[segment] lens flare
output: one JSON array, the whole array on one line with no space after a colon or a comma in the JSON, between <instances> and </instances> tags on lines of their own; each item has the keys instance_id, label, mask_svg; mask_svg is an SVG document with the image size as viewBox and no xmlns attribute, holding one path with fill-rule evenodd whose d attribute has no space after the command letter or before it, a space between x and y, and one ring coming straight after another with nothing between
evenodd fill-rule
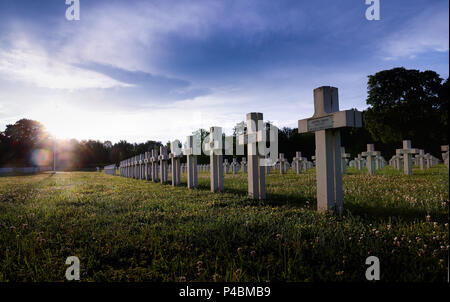
<instances>
[{"instance_id":1,"label":"lens flare","mask_svg":"<svg viewBox=\"0 0 450 302\"><path fill-rule=\"evenodd\" d=\"M34 150L32 154L32 158L31 158L34 165L41 166L48 165L51 163L52 157L52 152L46 149L36 149L38 150Z\"/></svg>"}]
</instances>

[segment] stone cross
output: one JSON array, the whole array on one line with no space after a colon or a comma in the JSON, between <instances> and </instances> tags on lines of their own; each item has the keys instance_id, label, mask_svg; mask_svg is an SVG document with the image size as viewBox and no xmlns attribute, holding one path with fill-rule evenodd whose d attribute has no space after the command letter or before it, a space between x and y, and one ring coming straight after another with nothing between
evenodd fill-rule
<instances>
[{"instance_id":1,"label":"stone cross","mask_svg":"<svg viewBox=\"0 0 450 302\"><path fill-rule=\"evenodd\" d=\"M303 159L301 155L301 152L297 151L296 154L297 155L293 158L293 162L297 163L296 164L295 169L297 174L301 174L302 172L302 167Z\"/></svg>"},{"instance_id":2,"label":"stone cross","mask_svg":"<svg viewBox=\"0 0 450 302\"><path fill-rule=\"evenodd\" d=\"M172 186L176 186L180 185L181 181L181 167L180 160L182 156L182 153L180 149L180 144L179 140L175 140L175 141L171 143L171 152L169 155L169 157L171 161L170 170L171 170Z\"/></svg>"},{"instance_id":3,"label":"stone cross","mask_svg":"<svg viewBox=\"0 0 450 302\"><path fill-rule=\"evenodd\" d=\"M431 168L432 166L432 155L428 153L425 154L426 165L427 169Z\"/></svg>"},{"instance_id":4,"label":"stone cross","mask_svg":"<svg viewBox=\"0 0 450 302\"><path fill-rule=\"evenodd\" d=\"M368 174L370 175L374 175L375 173L375 158L378 156L380 156L380 152L379 151L375 151L374 146L374 144L367 144L367 150L366 152L362 152L362 156L366 157L367 163Z\"/></svg>"},{"instance_id":5,"label":"stone cross","mask_svg":"<svg viewBox=\"0 0 450 302\"><path fill-rule=\"evenodd\" d=\"M159 154L158 159L160 162L160 176L161 174L160 180L162 184L164 184L168 183L168 162L169 158L168 156L167 147L163 146L160 146L160 156Z\"/></svg>"},{"instance_id":6,"label":"stone cross","mask_svg":"<svg viewBox=\"0 0 450 302\"><path fill-rule=\"evenodd\" d=\"M248 166L248 191L249 197L258 200L266 199L265 180L265 167L260 164L262 157L258 151L258 144L264 143L263 134L264 129L260 129L263 118L263 114L261 113L252 112L247 114L246 117L247 128L246 133L238 137L238 141L241 146L247 144Z\"/></svg>"},{"instance_id":7,"label":"stone cross","mask_svg":"<svg viewBox=\"0 0 450 302\"><path fill-rule=\"evenodd\" d=\"M247 172L247 164L246 157L242 157L241 163L243 174L246 174Z\"/></svg>"},{"instance_id":8,"label":"stone cross","mask_svg":"<svg viewBox=\"0 0 450 302\"><path fill-rule=\"evenodd\" d=\"M441 146L442 158L443 160L445 165L448 167L449 167L449 145L443 145Z\"/></svg>"},{"instance_id":9,"label":"stone cross","mask_svg":"<svg viewBox=\"0 0 450 302\"><path fill-rule=\"evenodd\" d=\"M229 166L228 159L225 158L224 161L223 165L225 170L225 174L228 174L229 170Z\"/></svg>"},{"instance_id":10,"label":"stone cross","mask_svg":"<svg viewBox=\"0 0 450 302\"><path fill-rule=\"evenodd\" d=\"M209 152L210 158L210 184L211 192L224 192L223 177L223 164L222 141L222 127L211 127L210 130L209 141L205 147L205 151Z\"/></svg>"},{"instance_id":11,"label":"stone cross","mask_svg":"<svg viewBox=\"0 0 450 302\"><path fill-rule=\"evenodd\" d=\"M358 154L356 158L355 159L357 169L361 171L363 168L364 162L363 162L364 160L361 155L362 154Z\"/></svg>"},{"instance_id":12,"label":"stone cross","mask_svg":"<svg viewBox=\"0 0 450 302\"><path fill-rule=\"evenodd\" d=\"M143 178L143 174L144 170L143 172L144 164L144 154L142 154L138 155L139 158L138 163L139 167L138 168L138 179L142 180Z\"/></svg>"},{"instance_id":13,"label":"stone cross","mask_svg":"<svg viewBox=\"0 0 450 302\"><path fill-rule=\"evenodd\" d=\"M340 132L339 128L348 127L362 127L362 119L361 112L353 109L351 110L339 111L338 89L334 87L325 86L314 89L314 106L315 112L312 118L301 120L298 121L298 133L315 132L316 152L316 168L317 190L317 208L319 212L330 211L336 211L341 214L343 208L342 178L341 165L341 151Z\"/></svg>"},{"instance_id":14,"label":"stone cross","mask_svg":"<svg viewBox=\"0 0 450 302\"><path fill-rule=\"evenodd\" d=\"M281 153L279 155L280 174L285 174L286 172L286 163L285 165L286 159L285 161L284 155L285 154Z\"/></svg>"},{"instance_id":15,"label":"stone cross","mask_svg":"<svg viewBox=\"0 0 450 302\"><path fill-rule=\"evenodd\" d=\"M186 144L186 148L183 151L184 155L188 156L187 157L187 185L189 189L197 188L198 184L197 169L197 157L194 153L194 136L190 135L192 136L187 136Z\"/></svg>"},{"instance_id":16,"label":"stone cross","mask_svg":"<svg viewBox=\"0 0 450 302\"><path fill-rule=\"evenodd\" d=\"M133 163L132 161L133 167L133 178L136 179L137 177L137 171L138 159L137 155L135 156L133 156Z\"/></svg>"},{"instance_id":17,"label":"stone cross","mask_svg":"<svg viewBox=\"0 0 450 302\"><path fill-rule=\"evenodd\" d=\"M345 153L345 147L341 147L341 170L343 174L346 174L347 163L347 159L350 158L350 154L349 153Z\"/></svg>"},{"instance_id":18,"label":"stone cross","mask_svg":"<svg viewBox=\"0 0 450 302\"><path fill-rule=\"evenodd\" d=\"M382 158L381 154L375 157L375 170L383 169L382 168L383 162L383 158Z\"/></svg>"},{"instance_id":19,"label":"stone cross","mask_svg":"<svg viewBox=\"0 0 450 302\"><path fill-rule=\"evenodd\" d=\"M151 171L150 167L151 167L150 161L151 157L151 153L149 152L145 152L144 156L145 174L145 179L147 180L151 180Z\"/></svg>"},{"instance_id":20,"label":"stone cross","mask_svg":"<svg viewBox=\"0 0 450 302\"><path fill-rule=\"evenodd\" d=\"M238 165L239 165L236 158L233 158L232 161L231 165L232 173L235 174L238 172Z\"/></svg>"},{"instance_id":21,"label":"stone cross","mask_svg":"<svg viewBox=\"0 0 450 302\"><path fill-rule=\"evenodd\" d=\"M131 160L129 157L126 161L126 177L129 178L131 177Z\"/></svg>"},{"instance_id":22,"label":"stone cross","mask_svg":"<svg viewBox=\"0 0 450 302\"><path fill-rule=\"evenodd\" d=\"M419 151L417 155L416 156L418 163L419 169L421 170L425 170L426 166L425 168L425 156L424 151L423 149L419 149Z\"/></svg>"},{"instance_id":23,"label":"stone cross","mask_svg":"<svg viewBox=\"0 0 450 302\"><path fill-rule=\"evenodd\" d=\"M415 154L419 153L419 149L412 149L411 146L411 141L409 140L403 140L403 149L398 149L396 150L396 154L400 155L401 153L403 156L403 160L404 174L407 175L411 175L412 173L412 155Z\"/></svg>"},{"instance_id":24,"label":"stone cross","mask_svg":"<svg viewBox=\"0 0 450 302\"><path fill-rule=\"evenodd\" d=\"M403 157L399 154L396 154L394 157L394 166L397 170L401 170L402 168L402 161Z\"/></svg>"},{"instance_id":25,"label":"stone cross","mask_svg":"<svg viewBox=\"0 0 450 302\"><path fill-rule=\"evenodd\" d=\"M153 150L151 151L152 157L151 155L150 161L152 165L151 169L152 169L151 173L151 177L153 182L157 182L159 181L158 168L159 170L158 163L158 152L157 150Z\"/></svg>"}]
</instances>

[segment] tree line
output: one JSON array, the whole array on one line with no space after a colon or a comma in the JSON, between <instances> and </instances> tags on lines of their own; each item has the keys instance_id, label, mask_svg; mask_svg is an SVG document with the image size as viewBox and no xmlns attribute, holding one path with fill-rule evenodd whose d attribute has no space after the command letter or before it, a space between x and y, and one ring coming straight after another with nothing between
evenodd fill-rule
<instances>
[{"instance_id":1,"label":"tree line","mask_svg":"<svg viewBox=\"0 0 450 302\"><path fill-rule=\"evenodd\" d=\"M363 128L341 128L341 143L352 158L366 149L366 144L373 143L377 151L380 151L387 161L395 153L395 149L402 148L402 140L408 139L412 141L413 147L423 149L440 159L440 146L448 143L448 126L449 88L448 78L444 81L435 71L408 70L404 68L389 69L368 76L368 97L366 102L369 107L363 111ZM156 149L163 145L160 141L149 140L144 143L129 143L125 139L113 144L109 141L83 140L84 141L72 140L58 140L56 144L58 169L65 170L96 169L95 167L114 163L118 165L121 160ZM5 130L0 133L0 166L23 166L52 165L54 142L40 122L22 118L14 124L6 126ZM292 160L296 151L301 151L302 155L311 159L315 152L315 142L314 133L299 134L296 128L285 127L278 130L278 145L279 153L284 153L286 159ZM204 128L194 132L204 140L209 133ZM209 157L201 154L198 158L198 163L203 164L209 163ZM236 146L236 129L233 134L233 141ZM231 162L233 156L223 156ZM170 141L166 144L170 151Z\"/></svg>"}]
</instances>

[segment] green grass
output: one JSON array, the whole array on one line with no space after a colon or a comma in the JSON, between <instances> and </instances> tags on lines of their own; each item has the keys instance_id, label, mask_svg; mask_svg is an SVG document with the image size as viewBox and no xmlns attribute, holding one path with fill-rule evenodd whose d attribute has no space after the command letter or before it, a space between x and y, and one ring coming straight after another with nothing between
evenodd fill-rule
<instances>
[{"instance_id":1,"label":"green grass","mask_svg":"<svg viewBox=\"0 0 450 302\"><path fill-rule=\"evenodd\" d=\"M448 260L448 218L449 204L448 169L441 165L425 171L414 170L414 175L408 177L388 167L371 178L350 167L343 180L345 213L341 216L316 213L315 170L296 176L291 170L286 176L273 172L266 178L268 198L264 203L247 199L247 176L227 174L225 178L225 193L209 193L209 173L199 173L199 190L187 190L185 175L181 187L111 176L96 172L49 173L27 176L0 177L0 281L65 281L65 261L68 256L78 256L81 263L81 281L344 281L365 281L366 258L371 255L378 256L381 266L381 281L446 281Z\"/></svg>"}]
</instances>

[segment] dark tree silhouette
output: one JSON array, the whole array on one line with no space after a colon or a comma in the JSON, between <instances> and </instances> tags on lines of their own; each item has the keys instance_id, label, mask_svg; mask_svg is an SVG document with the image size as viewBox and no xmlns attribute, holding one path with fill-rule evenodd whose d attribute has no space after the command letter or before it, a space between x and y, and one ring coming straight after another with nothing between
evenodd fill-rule
<instances>
[{"instance_id":1,"label":"dark tree silhouette","mask_svg":"<svg viewBox=\"0 0 450 302\"><path fill-rule=\"evenodd\" d=\"M371 106L364 113L365 128L371 133L373 140L388 144L397 144L400 148L402 140L409 139L413 141L414 147L430 149L434 153L439 153L438 149L440 145L447 142L448 96L448 81L442 85L442 80L436 72L430 71L408 70L404 68L396 68L389 70L385 70L369 76L367 105Z\"/></svg>"}]
</instances>

